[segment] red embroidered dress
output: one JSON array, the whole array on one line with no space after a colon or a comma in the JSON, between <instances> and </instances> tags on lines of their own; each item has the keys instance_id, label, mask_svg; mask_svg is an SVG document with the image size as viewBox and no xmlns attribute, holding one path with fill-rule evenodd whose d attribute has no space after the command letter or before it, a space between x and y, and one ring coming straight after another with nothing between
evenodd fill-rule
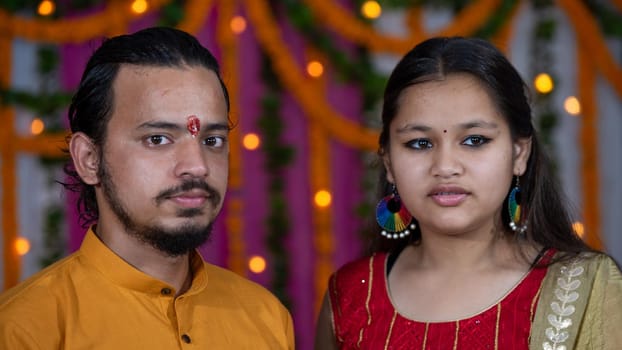
<instances>
[{"instance_id":1,"label":"red embroidered dress","mask_svg":"<svg viewBox=\"0 0 622 350\"><path fill-rule=\"evenodd\" d=\"M333 316L333 324L340 349L498 349L509 350L528 349L530 328L538 298L539 289L546 272L547 268L534 268L498 303L484 311L470 318L447 322L434 322L430 323L411 320L401 316L393 306L389 297L386 274L387 254L383 253L345 265L330 278L329 293Z\"/></svg>"}]
</instances>

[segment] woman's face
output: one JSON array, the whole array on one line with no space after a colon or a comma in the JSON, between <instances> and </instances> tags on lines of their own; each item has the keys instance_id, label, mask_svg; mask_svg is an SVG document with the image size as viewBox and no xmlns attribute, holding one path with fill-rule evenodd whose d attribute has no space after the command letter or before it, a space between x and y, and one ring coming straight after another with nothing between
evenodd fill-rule
<instances>
[{"instance_id":1,"label":"woman's face","mask_svg":"<svg viewBox=\"0 0 622 350\"><path fill-rule=\"evenodd\" d=\"M389 146L384 158L388 181L395 184L406 207L418 221L423 235L435 233L456 235L466 233L491 233L500 222L500 211L514 175L521 175L525 170L531 146L530 139L512 140L509 126L480 82L468 74L454 74L441 81L431 81L413 85L401 93L397 114L391 123Z\"/></svg>"}]
</instances>

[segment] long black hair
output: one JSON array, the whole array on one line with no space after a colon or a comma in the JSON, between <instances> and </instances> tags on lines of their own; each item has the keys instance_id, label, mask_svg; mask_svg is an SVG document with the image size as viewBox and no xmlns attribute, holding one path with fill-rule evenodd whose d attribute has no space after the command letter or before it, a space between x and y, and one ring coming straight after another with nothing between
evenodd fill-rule
<instances>
[{"instance_id":1,"label":"long black hair","mask_svg":"<svg viewBox=\"0 0 622 350\"><path fill-rule=\"evenodd\" d=\"M519 180L521 187L522 222L527 224L527 229L520 239L524 239L532 246L553 248L570 255L591 250L574 232L571 219L559 184L551 169L550 162L540 142L532 121L532 112L529 102L529 90L520 75L503 54L490 43L481 39L457 37L440 37L427 40L417 45L403 57L393 70L385 89L382 116L382 128L379 140L379 157L385 155L389 150L390 125L400 108L400 97L404 90L410 86L432 80L439 80L451 74L468 74L477 79L486 90L498 110L507 122L513 139L531 138L531 150L526 170ZM372 251L387 251L398 250L409 244L416 243L421 240L421 233L418 227L408 238L399 240L389 240L377 234L372 245ZM380 166L379 192L380 198L390 193L391 186L386 179L386 169ZM507 211L502 210L502 221L505 227L509 227L510 218ZM505 230L507 235L512 235L518 239L518 235L510 230ZM508 206L506 198L503 206ZM511 185L507 191L511 192Z\"/></svg>"},{"instance_id":2,"label":"long black hair","mask_svg":"<svg viewBox=\"0 0 622 350\"><path fill-rule=\"evenodd\" d=\"M228 91L221 77L218 63L214 56L191 35L178 29L163 27L152 27L130 34L117 36L106 40L92 55L87 63L78 88L69 107L68 114L70 128L72 133L81 132L87 135L100 152L106 138L106 132L114 102L113 83L122 65L134 65L158 67L203 67L214 72L217 76L223 91L228 112L230 105ZM94 186L85 183L76 172L71 161L63 169L70 180L62 185L68 190L79 193L77 204L80 221L84 227L97 220L99 215Z\"/></svg>"}]
</instances>

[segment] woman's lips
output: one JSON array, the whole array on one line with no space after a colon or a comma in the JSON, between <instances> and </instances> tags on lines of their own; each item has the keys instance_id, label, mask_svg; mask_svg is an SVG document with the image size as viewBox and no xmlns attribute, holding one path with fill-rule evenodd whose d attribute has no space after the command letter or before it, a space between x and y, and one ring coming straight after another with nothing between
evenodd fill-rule
<instances>
[{"instance_id":1,"label":"woman's lips","mask_svg":"<svg viewBox=\"0 0 622 350\"><path fill-rule=\"evenodd\" d=\"M448 207L457 206L465 200L469 194L469 192L460 187L456 186L438 186L431 191L429 195L437 205Z\"/></svg>"}]
</instances>

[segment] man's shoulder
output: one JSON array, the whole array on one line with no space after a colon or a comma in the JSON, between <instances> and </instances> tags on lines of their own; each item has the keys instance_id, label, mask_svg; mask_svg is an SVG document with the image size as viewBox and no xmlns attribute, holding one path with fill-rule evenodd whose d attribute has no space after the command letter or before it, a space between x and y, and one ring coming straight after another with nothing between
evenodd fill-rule
<instances>
[{"instance_id":1,"label":"man's shoulder","mask_svg":"<svg viewBox=\"0 0 622 350\"><path fill-rule=\"evenodd\" d=\"M54 303L50 302L56 298L57 293L63 289L62 285L67 281L70 276L78 254L74 253L45 268L17 285L0 294L0 318L3 318L13 311L20 313L24 307L37 308L53 307Z\"/></svg>"},{"instance_id":2,"label":"man's shoulder","mask_svg":"<svg viewBox=\"0 0 622 350\"><path fill-rule=\"evenodd\" d=\"M252 297L277 302L278 300L270 291L258 283L240 275L232 271L212 264L206 263L208 278L207 290L226 292L233 296L244 298Z\"/></svg>"}]
</instances>

